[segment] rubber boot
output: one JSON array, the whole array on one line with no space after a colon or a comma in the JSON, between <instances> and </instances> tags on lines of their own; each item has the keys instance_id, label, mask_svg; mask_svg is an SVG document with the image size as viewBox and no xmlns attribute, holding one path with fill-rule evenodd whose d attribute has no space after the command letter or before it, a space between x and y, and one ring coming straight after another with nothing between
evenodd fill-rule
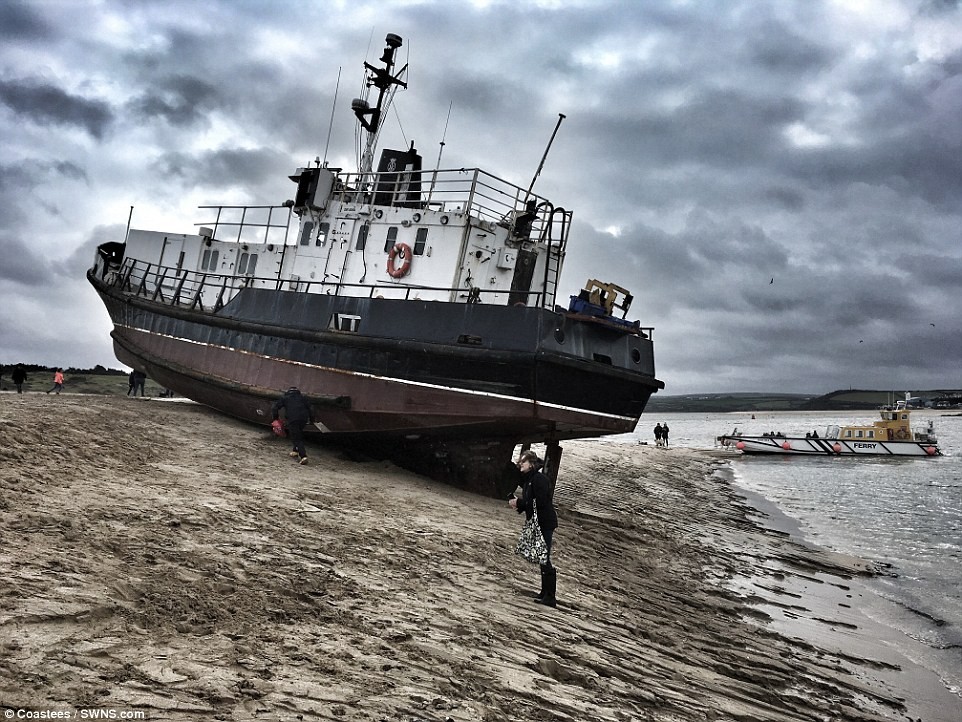
<instances>
[{"instance_id":1,"label":"rubber boot","mask_svg":"<svg viewBox=\"0 0 962 722\"><path fill-rule=\"evenodd\" d=\"M540 591L538 595L533 600L541 604L544 598L546 590L546 567L542 566L540 568L541 584Z\"/></svg>"},{"instance_id":2,"label":"rubber boot","mask_svg":"<svg viewBox=\"0 0 962 722\"><path fill-rule=\"evenodd\" d=\"M552 607L556 607L556 581L557 575L555 567L551 566L544 569L543 575L544 583L544 592L542 597L535 600L537 603Z\"/></svg>"}]
</instances>

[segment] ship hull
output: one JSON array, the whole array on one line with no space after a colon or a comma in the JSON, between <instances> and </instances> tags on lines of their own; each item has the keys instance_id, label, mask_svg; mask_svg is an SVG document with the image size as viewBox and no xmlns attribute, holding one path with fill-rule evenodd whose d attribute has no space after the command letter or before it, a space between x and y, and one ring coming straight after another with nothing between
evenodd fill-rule
<instances>
[{"instance_id":1,"label":"ship hull","mask_svg":"<svg viewBox=\"0 0 962 722\"><path fill-rule=\"evenodd\" d=\"M401 461L418 459L418 470L437 477L454 474L461 485L496 496L503 492L496 479L515 445L623 433L633 430L650 396L662 384L644 370L653 365L649 339L541 309L312 295L257 289L245 290L217 313L173 306L129 293L89 275L113 321L114 350L119 360L181 395L243 420L268 425L278 390L296 385L313 403L318 435L362 448L395 450ZM331 329L328 318L353 318L364 333ZM476 449L457 463L464 469L452 473L451 463L468 446ZM432 458L443 460L438 470L423 462ZM585 348L595 349L586 359Z\"/></svg>"},{"instance_id":2,"label":"ship hull","mask_svg":"<svg viewBox=\"0 0 962 722\"><path fill-rule=\"evenodd\" d=\"M937 444L918 441L849 440L825 438L750 436L739 435L718 437L722 446L731 447L745 454L755 455L838 456L876 456L925 457L942 455Z\"/></svg>"}]
</instances>

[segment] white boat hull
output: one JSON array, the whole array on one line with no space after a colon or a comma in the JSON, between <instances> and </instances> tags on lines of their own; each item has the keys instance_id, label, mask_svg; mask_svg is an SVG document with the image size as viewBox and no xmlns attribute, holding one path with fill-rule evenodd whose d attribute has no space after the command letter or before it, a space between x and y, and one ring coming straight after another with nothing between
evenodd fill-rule
<instances>
[{"instance_id":1,"label":"white boat hull","mask_svg":"<svg viewBox=\"0 0 962 722\"><path fill-rule=\"evenodd\" d=\"M726 435L718 438L722 446L733 448L746 454L816 455L843 456L913 456L919 457L940 456L941 452L937 444L912 440L900 441L865 440L849 440L825 438Z\"/></svg>"}]
</instances>

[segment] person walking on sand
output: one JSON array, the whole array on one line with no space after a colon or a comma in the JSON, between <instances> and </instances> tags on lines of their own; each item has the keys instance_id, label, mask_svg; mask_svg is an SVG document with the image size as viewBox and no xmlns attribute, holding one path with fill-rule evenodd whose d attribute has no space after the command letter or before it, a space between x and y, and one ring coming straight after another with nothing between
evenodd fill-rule
<instances>
[{"instance_id":1,"label":"person walking on sand","mask_svg":"<svg viewBox=\"0 0 962 722\"><path fill-rule=\"evenodd\" d=\"M663 430L661 425L659 422L654 428L653 432L655 440L656 446L662 446Z\"/></svg>"},{"instance_id":2,"label":"person walking on sand","mask_svg":"<svg viewBox=\"0 0 962 722\"><path fill-rule=\"evenodd\" d=\"M18 363L12 373L11 378L16 387L18 395L23 393L22 387L27 378L27 374L23 365Z\"/></svg>"},{"instance_id":3,"label":"person walking on sand","mask_svg":"<svg viewBox=\"0 0 962 722\"><path fill-rule=\"evenodd\" d=\"M525 513L527 519L531 518L536 507L538 518L538 523L544 539L548 554L546 563L540 566L541 576L541 591L533 601L551 607L556 607L556 586L557 578L556 571L551 562L551 553L553 533L558 525L557 515L552 502L551 483L540 470L544 463L533 450L525 450L519 458L518 467L521 472L522 488L522 497L512 497L507 503L519 513Z\"/></svg>"},{"instance_id":4,"label":"person walking on sand","mask_svg":"<svg viewBox=\"0 0 962 722\"><path fill-rule=\"evenodd\" d=\"M145 388L146 374L140 371L132 371L133 377L133 396L136 396L139 389L141 398L145 396Z\"/></svg>"},{"instance_id":5,"label":"person walking on sand","mask_svg":"<svg viewBox=\"0 0 962 722\"><path fill-rule=\"evenodd\" d=\"M272 406L272 421L279 421L281 409L285 411L286 429L293 446L290 456L298 459L301 465L306 465L308 460L304 443L303 430L306 424L315 422L314 414L308 399L303 396L297 387L290 387L284 393Z\"/></svg>"},{"instance_id":6,"label":"person walking on sand","mask_svg":"<svg viewBox=\"0 0 962 722\"><path fill-rule=\"evenodd\" d=\"M669 428L667 423L662 423L662 434L663 446L667 448L669 444L668 445L669 435Z\"/></svg>"},{"instance_id":7,"label":"person walking on sand","mask_svg":"<svg viewBox=\"0 0 962 722\"><path fill-rule=\"evenodd\" d=\"M64 376L61 368L59 368L55 371L53 385L46 393L48 394L54 391L58 396L64 385Z\"/></svg>"}]
</instances>

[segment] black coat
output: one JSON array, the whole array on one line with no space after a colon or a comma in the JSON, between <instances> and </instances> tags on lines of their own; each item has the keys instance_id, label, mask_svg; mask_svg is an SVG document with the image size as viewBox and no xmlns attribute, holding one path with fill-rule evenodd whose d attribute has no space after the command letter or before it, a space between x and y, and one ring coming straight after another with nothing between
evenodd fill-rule
<instances>
[{"instance_id":1,"label":"black coat","mask_svg":"<svg viewBox=\"0 0 962 722\"><path fill-rule=\"evenodd\" d=\"M272 419L278 419L282 408L285 412L285 417L289 424L298 424L302 426L307 423L314 423L314 416L309 401L298 390L284 392L286 393L272 405Z\"/></svg>"},{"instance_id":2,"label":"black coat","mask_svg":"<svg viewBox=\"0 0 962 722\"><path fill-rule=\"evenodd\" d=\"M526 473L522 475L522 496L518 499L516 508L519 513L524 512L527 518L531 518L533 509L532 500L536 503L539 525L544 530L555 530L558 525L557 515L551 499L551 485L546 476L539 471L531 469Z\"/></svg>"}]
</instances>

